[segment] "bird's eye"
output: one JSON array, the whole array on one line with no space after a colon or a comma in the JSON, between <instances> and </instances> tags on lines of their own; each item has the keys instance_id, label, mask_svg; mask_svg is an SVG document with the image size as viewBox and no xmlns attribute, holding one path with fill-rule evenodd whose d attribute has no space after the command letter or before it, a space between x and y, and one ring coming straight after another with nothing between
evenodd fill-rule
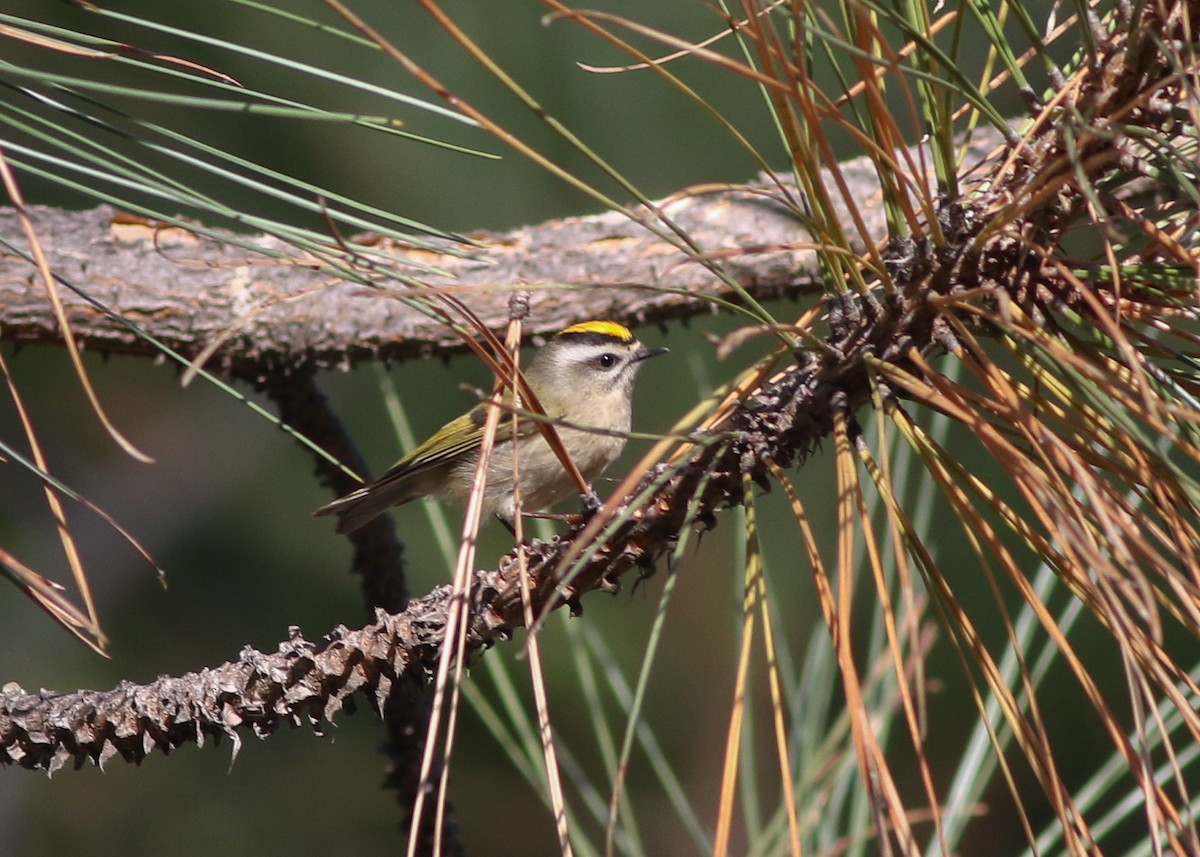
<instances>
[{"instance_id":1,"label":"bird's eye","mask_svg":"<svg viewBox=\"0 0 1200 857\"><path fill-rule=\"evenodd\" d=\"M619 361L616 355L612 353L604 353L597 358L597 361L600 367L605 368L612 368Z\"/></svg>"}]
</instances>

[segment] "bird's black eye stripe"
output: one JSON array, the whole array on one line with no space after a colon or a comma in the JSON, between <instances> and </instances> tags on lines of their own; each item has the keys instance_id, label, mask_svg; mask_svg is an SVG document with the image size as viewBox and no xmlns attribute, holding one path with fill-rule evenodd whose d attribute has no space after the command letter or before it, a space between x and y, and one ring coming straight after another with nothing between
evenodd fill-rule
<instances>
[{"instance_id":1,"label":"bird's black eye stripe","mask_svg":"<svg viewBox=\"0 0 1200 857\"><path fill-rule=\"evenodd\" d=\"M598 365L603 368L612 368L618 361L617 355L611 352L607 352L600 355L597 359Z\"/></svg>"}]
</instances>

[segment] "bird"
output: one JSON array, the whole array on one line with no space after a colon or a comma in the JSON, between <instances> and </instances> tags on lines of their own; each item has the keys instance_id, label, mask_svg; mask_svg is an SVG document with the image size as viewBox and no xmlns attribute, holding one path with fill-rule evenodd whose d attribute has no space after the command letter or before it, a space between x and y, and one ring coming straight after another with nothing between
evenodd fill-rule
<instances>
[{"instance_id":1,"label":"bird","mask_svg":"<svg viewBox=\"0 0 1200 857\"><path fill-rule=\"evenodd\" d=\"M590 320L565 327L539 349L523 374L549 419L562 422L555 430L574 463L589 486L622 451L631 426L633 385L645 360L667 352L667 347L645 347L624 324L607 320ZM403 457L377 479L314 511L315 516L337 515L336 533L349 534L393 507L427 496L465 505L471 492L489 405L483 402L445 425ZM514 438L512 420L502 415L496 430L483 497L483 515L497 517L511 529L515 515L513 453L515 441L522 508L531 511L544 509L578 491L577 483L564 468L532 417L520 417ZM506 405L513 407L513 393L507 392ZM522 407L519 395L514 407Z\"/></svg>"}]
</instances>

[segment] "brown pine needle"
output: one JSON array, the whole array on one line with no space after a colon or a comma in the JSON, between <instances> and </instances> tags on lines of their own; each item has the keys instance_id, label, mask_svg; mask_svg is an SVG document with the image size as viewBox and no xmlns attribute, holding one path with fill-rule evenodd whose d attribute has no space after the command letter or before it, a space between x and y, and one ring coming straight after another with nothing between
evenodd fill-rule
<instances>
[{"instance_id":1,"label":"brown pine needle","mask_svg":"<svg viewBox=\"0 0 1200 857\"><path fill-rule=\"evenodd\" d=\"M49 603L57 606L47 611L98 653L107 656L107 638L102 630L82 558L67 522L65 511L56 489L48 483L43 483L44 494L69 566L85 607L88 619L80 626L76 609L61 609L64 598L52 599L42 586L25 590L46 610ZM10 395L20 420L36 466L44 473L49 472L46 459L22 397L10 372L4 356L0 352L0 374L4 375Z\"/></svg>"}]
</instances>

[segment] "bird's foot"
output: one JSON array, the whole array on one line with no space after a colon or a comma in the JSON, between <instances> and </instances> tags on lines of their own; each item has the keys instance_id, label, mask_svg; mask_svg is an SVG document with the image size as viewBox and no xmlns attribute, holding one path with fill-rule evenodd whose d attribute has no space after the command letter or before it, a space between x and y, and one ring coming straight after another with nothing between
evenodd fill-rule
<instances>
[{"instance_id":1,"label":"bird's foot","mask_svg":"<svg viewBox=\"0 0 1200 857\"><path fill-rule=\"evenodd\" d=\"M581 515L584 520L588 520L598 512L602 506L602 503L598 496L593 490L589 490L586 494L581 495L582 507Z\"/></svg>"}]
</instances>

